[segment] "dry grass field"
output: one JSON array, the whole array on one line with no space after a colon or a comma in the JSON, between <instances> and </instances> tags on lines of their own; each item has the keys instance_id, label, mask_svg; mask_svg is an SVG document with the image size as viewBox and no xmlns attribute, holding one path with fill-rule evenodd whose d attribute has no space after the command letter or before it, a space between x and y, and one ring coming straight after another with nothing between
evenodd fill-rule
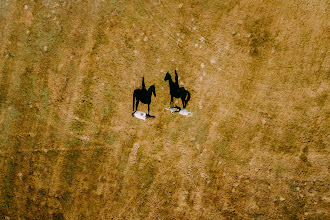
<instances>
[{"instance_id":1,"label":"dry grass field","mask_svg":"<svg viewBox=\"0 0 330 220\"><path fill-rule=\"evenodd\" d=\"M329 186L330 94L330 25L329 0L196 0L192 1L138 0L127 1L119 0L0 0L0 219L249 219L330 219L330 199ZM169 84L163 81L167 70L174 76L174 69L178 71L180 85L190 91L192 97L186 108L194 113L191 118L172 113L163 108L170 103ZM132 117L132 96L134 89L140 88L143 75L147 87L155 84L157 97L152 97L151 112L157 118L144 121ZM139 104L139 110L147 111L147 105Z\"/></svg>"}]
</instances>

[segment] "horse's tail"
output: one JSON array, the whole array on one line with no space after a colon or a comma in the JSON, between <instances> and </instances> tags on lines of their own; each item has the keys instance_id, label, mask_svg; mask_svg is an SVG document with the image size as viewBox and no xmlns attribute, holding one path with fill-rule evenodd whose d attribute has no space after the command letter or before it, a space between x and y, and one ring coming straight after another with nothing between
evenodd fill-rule
<instances>
[{"instance_id":1,"label":"horse's tail","mask_svg":"<svg viewBox=\"0 0 330 220\"><path fill-rule=\"evenodd\" d=\"M188 102L189 101L191 96L189 91L186 90L187 94L187 99L184 101Z\"/></svg>"},{"instance_id":2,"label":"horse's tail","mask_svg":"<svg viewBox=\"0 0 330 220\"><path fill-rule=\"evenodd\" d=\"M135 103L136 91L134 91L133 94L133 113L135 109Z\"/></svg>"}]
</instances>

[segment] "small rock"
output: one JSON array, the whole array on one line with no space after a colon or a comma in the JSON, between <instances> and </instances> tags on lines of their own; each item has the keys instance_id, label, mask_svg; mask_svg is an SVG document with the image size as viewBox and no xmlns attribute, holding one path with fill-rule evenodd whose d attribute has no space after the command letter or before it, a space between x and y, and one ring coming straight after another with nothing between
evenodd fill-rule
<instances>
[{"instance_id":1,"label":"small rock","mask_svg":"<svg viewBox=\"0 0 330 220\"><path fill-rule=\"evenodd\" d=\"M280 197L280 201L284 201L285 199L286 198Z\"/></svg>"},{"instance_id":2,"label":"small rock","mask_svg":"<svg viewBox=\"0 0 330 220\"><path fill-rule=\"evenodd\" d=\"M23 174L21 172L16 175L18 176L21 181L22 179Z\"/></svg>"},{"instance_id":3,"label":"small rock","mask_svg":"<svg viewBox=\"0 0 330 220\"><path fill-rule=\"evenodd\" d=\"M200 176L205 179L209 178L208 177L205 173L200 173Z\"/></svg>"}]
</instances>

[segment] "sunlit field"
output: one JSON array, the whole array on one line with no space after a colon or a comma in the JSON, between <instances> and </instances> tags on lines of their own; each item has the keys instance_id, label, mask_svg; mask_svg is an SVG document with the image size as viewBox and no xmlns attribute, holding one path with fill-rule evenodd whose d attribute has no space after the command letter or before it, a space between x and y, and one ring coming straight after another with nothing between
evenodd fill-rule
<instances>
[{"instance_id":1,"label":"sunlit field","mask_svg":"<svg viewBox=\"0 0 330 220\"><path fill-rule=\"evenodd\" d=\"M1 0L0 6L0 219L258 219L329 219L329 169L330 109L329 2L325 0L294 1L267 0L205 0L188 1L142 0L125 1L115 0L72 1L66 0L21 1ZM170 84L163 79L168 71L173 77L176 69L180 85L192 94L186 109L192 112L192 117L172 113L164 108L170 107ZM146 87L155 86L156 97L152 96L149 113L155 117L141 120L132 116L133 90L141 88L142 76ZM147 113L148 105L140 103L138 109ZM181 99L175 99L175 105L182 106Z\"/></svg>"}]
</instances>

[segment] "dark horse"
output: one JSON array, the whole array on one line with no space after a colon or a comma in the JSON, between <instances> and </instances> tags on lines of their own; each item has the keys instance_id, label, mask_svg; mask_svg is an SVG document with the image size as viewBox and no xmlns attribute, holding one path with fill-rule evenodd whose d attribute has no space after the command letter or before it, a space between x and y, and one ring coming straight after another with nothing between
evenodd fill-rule
<instances>
[{"instance_id":1,"label":"dark horse","mask_svg":"<svg viewBox=\"0 0 330 220\"><path fill-rule=\"evenodd\" d=\"M144 78L142 80L142 89L138 89L134 90L133 97L133 112L137 111L139 102L140 101L145 104L148 104L148 116L151 116L149 115L150 107L151 100L152 92L156 98L155 86L154 85L150 86L148 90L145 89ZM135 100L136 98L136 102L135 104Z\"/></svg>"},{"instance_id":2,"label":"dark horse","mask_svg":"<svg viewBox=\"0 0 330 220\"><path fill-rule=\"evenodd\" d=\"M175 82L173 82L173 81L170 74L167 72L165 77L164 80L165 81L169 81L170 90L171 100L170 104L174 103L173 102L173 97L177 98L181 98L183 106L184 109L187 106L188 102L190 99L190 92L184 89L186 88L182 87L179 87L178 80L178 76L176 70L175 71Z\"/></svg>"}]
</instances>

